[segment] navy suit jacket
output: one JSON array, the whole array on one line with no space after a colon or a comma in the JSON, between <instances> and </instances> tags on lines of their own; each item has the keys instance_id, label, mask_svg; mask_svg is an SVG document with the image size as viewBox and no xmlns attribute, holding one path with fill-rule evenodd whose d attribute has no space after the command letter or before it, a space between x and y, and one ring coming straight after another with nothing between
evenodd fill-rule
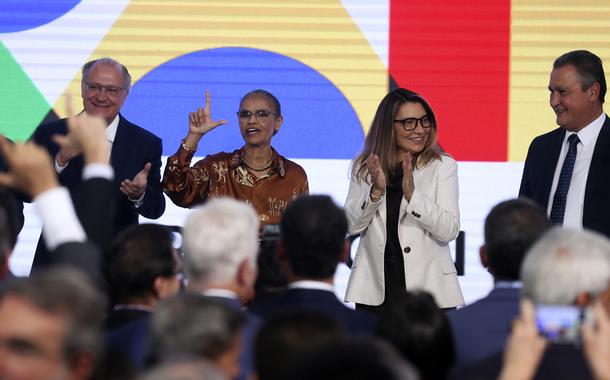
<instances>
[{"instance_id":1,"label":"navy suit jacket","mask_svg":"<svg viewBox=\"0 0 610 380\"><path fill-rule=\"evenodd\" d=\"M599 232L610 238L610 153L610 120L607 116L600 132L594 149L586 185L583 212L583 227ZM566 131L562 128L558 128L550 132L535 138L530 145L525 163L519 194L533 200L546 210L548 205L549 197L555 170Z\"/></svg>"},{"instance_id":2,"label":"navy suit jacket","mask_svg":"<svg viewBox=\"0 0 610 380\"><path fill-rule=\"evenodd\" d=\"M111 153L111 164L115 173L113 188L114 203L112 221L112 231L114 235L133 223L138 224L138 214L150 219L160 218L165 209L165 201L160 181L160 175L162 144L160 138L120 116L120 120ZM59 176L60 183L69 189L77 209L81 207L80 196L84 163L83 156L79 155L71 160L68 166L63 170ZM120 190L120 183L126 179L132 179L149 161L152 165L149 172L147 186L142 205L138 209ZM60 147L52 141L52 136L56 134L65 135L67 131L66 119L57 121L39 126L30 139L40 145L44 146L53 158L58 152ZM40 243L33 263L34 267L46 265L45 253L40 253Z\"/></svg>"},{"instance_id":3,"label":"navy suit jacket","mask_svg":"<svg viewBox=\"0 0 610 380\"><path fill-rule=\"evenodd\" d=\"M283 294L272 300L259 309L252 310L254 313L264 318L276 313L287 311L302 310L321 314L329 317L337 322L342 328L348 332L367 333L372 333L376 326L376 317L370 314L360 311L351 309L345 305L339 300L333 292L325 290L313 289L295 288L286 290Z\"/></svg>"},{"instance_id":4,"label":"navy suit jacket","mask_svg":"<svg viewBox=\"0 0 610 380\"><path fill-rule=\"evenodd\" d=\"M466 307L451 312L447 315L452 329L456 354L456 366L465 366L499 352L503 352L506 339L509 333L512 322L519 312L520 289L512 288L498 288L492 290L487 296Z\"/></svg>"},{"instance_id":5,"label":"navy suit jacket","mask_svg":"<svg viewBox=\"0 0 610 380\"><path fill-rule=\"evenodd\" d=\"M237 380L246 380L250 378L252 373L254 370L254 343L257 333L261 326L261 320L253 314L248 312L244 312L246 319L246 324L243 331L242 347L239 359L240 369L240 373L236 379ZM207 296L210 298L214 298L226 303L237 310L242 310L242 305L236 300L232 298L216 296Z\"/></svg>"},{"instance_id":6,"label":"navy suit jacket","mask_svg":"<svg viewBox=\"0 0 610 380\"><path fill-rule=\"evenodd\" d=\"M149 315L115 330L107 332L106 337L106 342L109 349L117 351L126 356L135 368L142 369L146 367L147 363L150 321L150 315ZM253 350L254 340L260 326L261 322L259 318L249 313L245 313L246 323L243 332L242 349L239 360L241 371L236 380L247 380L254 369L253 362ZM241 306L238 301L231 298L220 297L216 296L208 296L212 298L225 302L230 306L241 311Z\"/></svg>"}]
</instances>

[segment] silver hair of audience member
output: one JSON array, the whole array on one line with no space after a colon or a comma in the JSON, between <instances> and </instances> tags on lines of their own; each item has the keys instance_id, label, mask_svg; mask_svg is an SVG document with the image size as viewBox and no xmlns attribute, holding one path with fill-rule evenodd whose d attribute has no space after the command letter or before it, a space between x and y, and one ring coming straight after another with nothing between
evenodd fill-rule
<instances>
[{"instance_id":1,"label":"silver hair of audience member","mask_svg":"<svg viewBox=\"0 0 610 380\"><path fill-rule=\"evenodd\" d=\"M159 303L155 310L151 323L149 346L153 361L160 362L170 359L187 358L205 358L214 361L233 347L245 323L245 318L241 312L222 301L210 298L197 294L186 293L174 296Z\"/></svg>"},{"instance_id":2,"label":"silver hair of audience member","mask_svg":"<svg viewBox=\"0 0 610 380\"><path fill-rule=\"evenodd\" d=\"M600 234L590 231L577 231L559 227L555 227L542 236L539 241L534 244L527 253L521 269L521 278L523 282L523 294L537 303L554 304L573 304L580 293L586 293L596 298L608 288L610 279L610 240Z\"/></svg>"},{"instance_id":3,"label":"silver hair of audience member","mask_svg":"<svg viewBox=\"0 0 610 380\"><path fill-rule=\"evenodd\" d=\"M85 84L88 80L90 71L97 65L100 64L114 65L118 71L122 73L123 77L123 86L128 93L130 91L132 78L128 70L124 65L112 58L106 57L101 58L87 62L82 68L81 87L84 93Z\"/></svg>"},{"instance_id":4,"label":"silver hair of audience member","mask_svg":"<svg viewBox=\"0 0 610 380\"><path fill-rule=\"evenodd\" d=\"M183 229L183 248L188 281L199 281L226 282L232 280L240 263L247 257L252 268L256 269L256 260L258 252L258 239L259 219L253 207L244 202L229 198L218 198L208 202L202 207L197 209L189 216Z\"/></svg>"},{"instance_id":5,"label":"silver hair of audience member","mask_svg":"<svg viewBox=\"0 0 610 380\"><path fill-rule=\"evenodd\" d=\"M200 360L181 360L166 362L148 372L139 378L139 380L223 380L228 380L213 364Z\"/></svg>"},{"instance_id":6,"label":"silver hair of audience member","mask_svg":"<svg viewBox=\"0 0 610 380\"><path fill-rule=\"evenodd\" d=\"M78 352L87 352L95 355L99 355L102 343L101 337L102 321L105 311L105 298L84 274L75 269L64 267L57 267L34 275L28 278L19 278L8 284L4 291L2 297L17 297L50 314L57 314L65 316L68 321L67 334L64 340L63 352L66 360L71 360Z\"/></svg>"}]
</instances>

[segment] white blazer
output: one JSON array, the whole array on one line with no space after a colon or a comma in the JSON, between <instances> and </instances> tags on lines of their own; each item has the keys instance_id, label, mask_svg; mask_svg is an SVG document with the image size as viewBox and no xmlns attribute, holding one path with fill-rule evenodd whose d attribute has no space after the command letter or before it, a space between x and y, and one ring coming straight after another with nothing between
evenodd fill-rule
<instances>
[{"instance_id":1,"label":"white blazer","mask_svg":"<svg viewBox=\"0 0 610 380\"><path fill-rule=\"evenodd\" d=\"M405 272L405 281L407 290L421 289L431 293L440 307L445 308L463 305L464 301L458 282L456 269L453 262L448 244L457 237L460 228L459 215L457 164L450 156L442 155L440 160L434 159L424 168L414 170L414 191L410 203L403 197L400 205L398 231L400 245L403 249ZM372 202L369 197L371 185L361 180L359 184L353 174L345 206L350 234L361 234L359 245L353 263L345 297L345 301L377 306L383 303L385 294L384 271L384 253L386 241L386 201L384 196L379 202Z\"/></svg>"}]
</instances>

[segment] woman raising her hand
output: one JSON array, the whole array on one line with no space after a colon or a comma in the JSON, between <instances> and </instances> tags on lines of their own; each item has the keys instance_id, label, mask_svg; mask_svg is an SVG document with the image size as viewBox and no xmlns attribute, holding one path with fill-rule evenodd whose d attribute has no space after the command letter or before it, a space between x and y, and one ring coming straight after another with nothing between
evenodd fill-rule
<instances>
[{"instance_id":1,"label":"woman raising her hand","mask_svg":"<svg viewBox=\"0 0 610 380\"><path fill-rule=\"evenodd\" d=\"M363 151L353 160L350 186L345 206L350 234L360 234L361 238L354 260L345 298L349 302L355 302L358 308L378 312L393 298L406 290L421 289L431 293L441 308L453 308L464 303L448 244L457 237L460 227L459 218L457 164L451 157L441 152L437 144L438 127L434 112L424 98L410 90L399 88L386 95L378 107L371 127L366 137Z\"/></svg>"},{"instance_id":2,"label":"woman raising her hand","mask_svg":"<svg viewBox=\"0 0 610 380\"><path fill-rule=\"evenodd\" d=\"M259 89L249 92L241 99L239 109L237 113L240 131L244 142L242 147L232 152L222 152L208 155L191 167L190 164L202 137L220 125L227 124L226 120L213 121L210 109L210 94L206 90L206 100L205 109L200 108L196 111L189 114L189 131L175 155L168 158L163 180L164 191L175 204L182 207L191 207L216 197L227 196L248 202L255 208L260 218L261 226L279 223L282 214L288 203L301 194L308 194L308 185L306 173L299 165L281 156L271 145L272 138L279 130L283 121L280 104L276 97L267 91Z\"/></svg>"}]
</instances>

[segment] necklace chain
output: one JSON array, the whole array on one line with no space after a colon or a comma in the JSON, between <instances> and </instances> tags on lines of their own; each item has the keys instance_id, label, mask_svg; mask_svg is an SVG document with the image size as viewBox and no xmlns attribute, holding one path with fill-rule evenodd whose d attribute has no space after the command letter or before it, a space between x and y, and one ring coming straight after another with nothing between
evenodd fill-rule
<instances>
[{"instance_id":1,"label":"necklace chain","mask_svg":"<svg viewBox=\"0 0 610 380\"><path fill-rule=\"evenodd\" d=\"M262 166L263 167L256 168L249 164L245 158L242 159L242 162L246 168L256 172L262 172L268 170L273 164L273 162L274 156L272 156L269 161Z\"/></svg>"}]
</instances>

